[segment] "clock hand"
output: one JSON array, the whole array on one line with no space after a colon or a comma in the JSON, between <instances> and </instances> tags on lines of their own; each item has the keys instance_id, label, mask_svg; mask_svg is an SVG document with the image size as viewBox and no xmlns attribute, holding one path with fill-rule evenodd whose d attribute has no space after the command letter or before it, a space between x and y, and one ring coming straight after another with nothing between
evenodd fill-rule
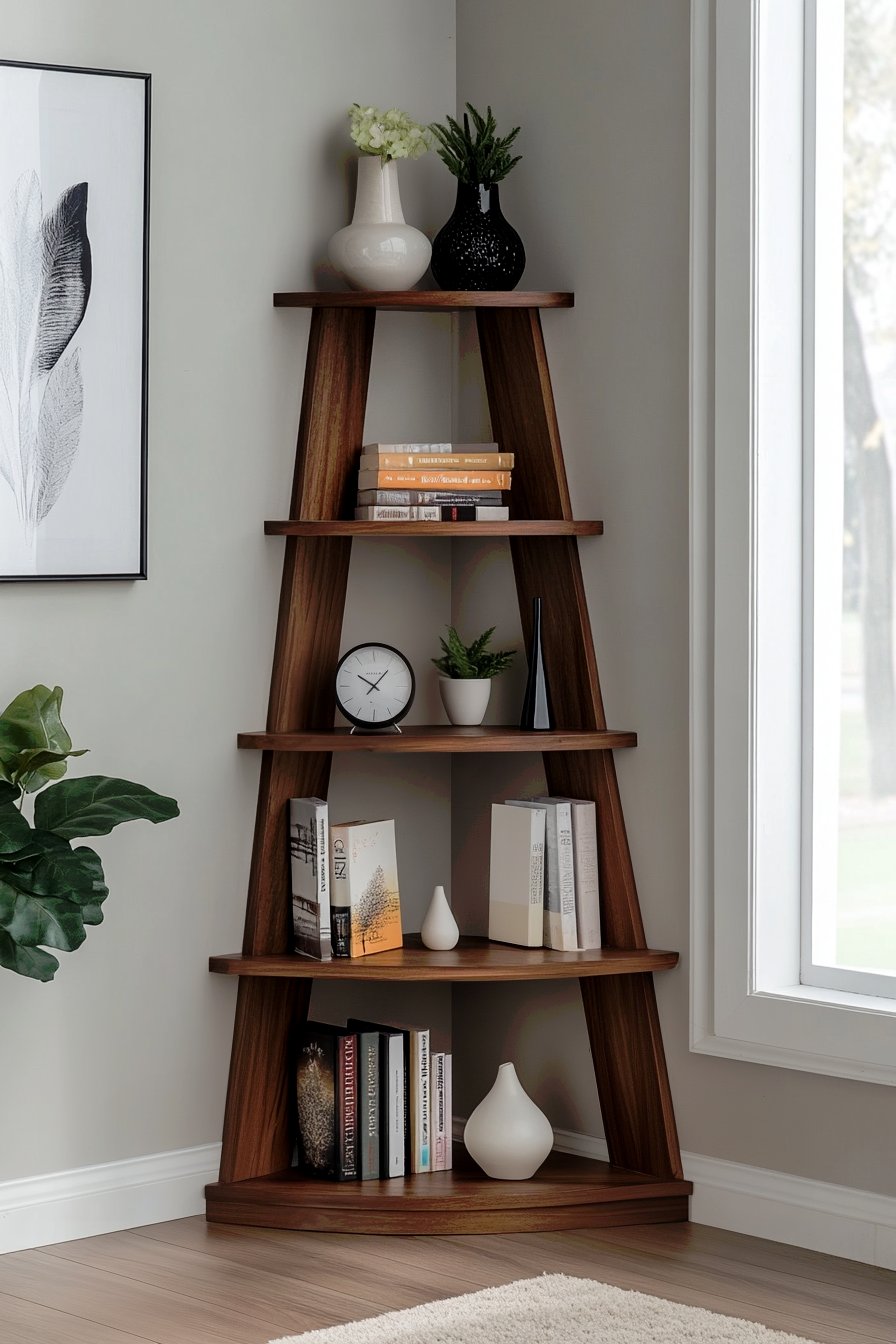
<instances>
[{"instance_id":1,"label":"clock hand","mask_svg":"<svg viewBox=\"0 0 896 1344\"><path fill-rule=\"evenodd\" d=\"M355 674L363 681L372 689L377 685L377 683L371 682L365 677L360 674Z\"/></svg>"},{"instance_id":2,"label":"clock hand","mask_svg":"<svg viewBox=\"0 0 896 1344\"><path fill-rule=\"evenodd\" d=\"M385 676L387 675L388 669L382 673L376 682L370 684L370 689L376 689ZM367 694L370 695L370 690L368 690Z\"/></svg>"}]
</instances>

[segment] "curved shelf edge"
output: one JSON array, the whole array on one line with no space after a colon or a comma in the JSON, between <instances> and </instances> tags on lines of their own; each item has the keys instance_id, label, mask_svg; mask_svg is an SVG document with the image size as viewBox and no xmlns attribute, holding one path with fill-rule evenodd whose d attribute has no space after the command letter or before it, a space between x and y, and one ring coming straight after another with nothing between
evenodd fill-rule
<instances>
[{"instance_id":1,"label":"curved shelf edge","mask_svg":"<svg viewBox=\"0 0 896 1344\"><path fill-rule=\"evenodd\" d=\"M265 534L271 536L323 537L412 536L495 536L504 537L525 536L564 536L581 537L602 535L604 530L603 522L598 520L527 520L437 522L415 521L289 520L267 520L264 525Z\"/></svg>"},{"instance_id":2,"label":"curved shelf edge","mask_svg":"<svg viewBox=\"0 0 896 1344\"><path fill-rule=\"evenodd\" d=\"M344 728L286 733L246 732L238 734L237 743L240 749L288 752L357 752L416 753L549 752L599 751L634 748L637 744L637 734L629 731L560 729L548 731L533 731L507 727L466 728L447 725L423 726L403 727L402 732L354 733Z\"/></svg>"},{"instance_id":3,"label":"curved shelf edge","mask_svg":"<svg viewBox=\"0 0 896 1344\"><path fill-rule=\"evenodd\" d=\"M238 954L212 956L209 960L210 972L247 977L296 978L349 981L462 982L489 982L584 978L636 974L673 969L679 962L678 952L652 949L599 949L571 952L559 952L543 948L525 948L491 942L483 938L463 938L457 948L439 953L423 947L417 935L409 935L405 947L360 958L337 958L324 962L292 953L246 956Z\"/></svg>"},{"instance_id":4,"label":"curved shelf edge","mask_svg":"<svg viewBox=\"0 0 896 1344\"><path fill-rule=\"evenodd\" d=\"M307 291L303 292L275 292L273 296L274 307L311 308L369 308L403 311L423 311L468 310L480 308L498 309L521 308L572 308L574 304L574 293L566 291Z\"/></svg>"},{"instance_id":5,"label":"curved shelf edge","mask_svg":"<svg viewBox=\"0 0 896 1344\"><path fill-rule=\"evenodd\" d=\"M454 1170L388 1180L335 1182L309 1179L294 1169L239 1182L210 1184L206 1189L208 1220L294 1229L412 1234L438 1231L443 1234L506 1231L526 1231L686 1220L690 1182L629 1171L602 1161L553 1153L532 1179L516 1182L490 1180L473 1166L458 1144Z\"/></svg>"}]
</instances>

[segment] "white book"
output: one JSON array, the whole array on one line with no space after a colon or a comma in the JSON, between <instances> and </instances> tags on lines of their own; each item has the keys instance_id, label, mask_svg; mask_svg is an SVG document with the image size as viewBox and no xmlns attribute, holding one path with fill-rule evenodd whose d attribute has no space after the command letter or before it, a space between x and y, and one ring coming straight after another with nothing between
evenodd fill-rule
<instances>
[{"instance_id":1,"label":"white book","mask_svg":"<svg viewBox=\"0 0 896 1344\"><path fill-rule=\"evenodd\" d=\"M493 804L491 810L491 829L489 883L489 939L522 946L537 947L543 946L545 831L546 808L542 807L523 808L504 804Z\"/></svg>"},{"instance_id":2,"label":"white book","mask_svg":"<svg viewBox=\"0 0 896 1344\"><path fill-rule=\"evenodd\" d=\"M571 809L569 803L561 800L541 798L537 800L507 800L508 805L527 808L544 808L546 812L543 944L552 950L573 951L578 949L576 918L574 868Z\"/></svg>"},{"instance_id":3,"label":"white book","mask_svg":"<svg viewBox=\"0 0 896 1344\"><path fill-rule=\"evenodd\" d=\"M601 948L602 944L600 908L598 854L596 827L596 804L589 800L563 799L570 804L572 816L577 928L580 948L587 949Z\"/></svg>"},{"instance_id":4,"label":"white book","mask_svg":"<svg viewBox=\"0 0 896 1344\"><path fill-rule=\"evenodd\" d=\"M490 454L498 452L499 448L497 442L481 443L388 443L374 442L362 446L362 454L420 453L425 454L478 453L486 453Z\"/></svg>"},{"instance_id":5,"label":"white book","mask_svg":"<svg viewBox=\"0 0 896 1344\"><path fill-rule=\"evenodd\" d=\"M445 1112L446 1118L445 1141L445 1170L451 1170L453 1163L453 1102L452 1069L453 1057L451 1053L445 1053Z\"/></svg>"},{"instance_id":6,"label":"white book","mask_svg":"<svg viewBox=\"0 0 896 1344\"><path fill-rule=\"evenodd\" d=\"M349 927L348 956L355 957L402 947L402 936L394 819L370 822L358 821L333 824L330 829L330 887L333 918L337 929ZM340 942L337 937L336 952L341 955Z\"/></svg>"},{"instance_id":7,"label":"white book","mask_svg":"<svg viewBox=\"0 0 896 1344\"><path fill-rule=\"evenodd\" d=\"M296 952L322 960L330 960L332 956L330 906L329 840L328 835L328 806L325 800L313 797L289 800L289 840L294 946Z\"/></svg>"},{"instance_id":8,"label":"white book","mask_svg":"<svg viewBox=\"0 0 896 1344\"><path fill-rule=\"evenodd\" d=\"M446 1123L445 1103L446 1099L445 1088L445 1053L436 1051L432 1056L433 1102L433 1122L432 1171L445 1170L445 1145Z\"/></svg>"}]
</instances>

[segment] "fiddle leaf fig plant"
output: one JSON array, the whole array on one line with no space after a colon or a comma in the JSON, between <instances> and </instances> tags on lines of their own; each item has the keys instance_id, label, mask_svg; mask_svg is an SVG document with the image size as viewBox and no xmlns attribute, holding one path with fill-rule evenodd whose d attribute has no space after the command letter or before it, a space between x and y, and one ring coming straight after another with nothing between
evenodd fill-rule
<instances>
[{"instance_id":1,"label":"fiddle leaf fig plant","mask_svg":"<svg viewBox=\"0 0 896 1344\"><path fill-rule=\"evenodd\" d=\"M38 685L19 695L0 715L0 967L40 981L52 981L60 962L47 948L72 952L84 942L88 926L102 922L102 904L108 892L99 855L88 846L71 844L75 838L107 834L119 823L142 818L157 823L180 815L176 801L130 781L97 775L65 779L69 759L86 753L75 749L61 719L62 689ZM26 795L35 794L32 826L22 809Z\"/></svg>"}]
</instances>

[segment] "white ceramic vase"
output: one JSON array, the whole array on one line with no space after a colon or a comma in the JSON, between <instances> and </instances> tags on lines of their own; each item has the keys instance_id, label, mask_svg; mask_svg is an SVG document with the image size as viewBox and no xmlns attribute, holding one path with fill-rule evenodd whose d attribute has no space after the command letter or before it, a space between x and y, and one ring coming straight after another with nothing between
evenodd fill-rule
<instances>
[{"instance_id":1,"label":"white ceramic vase","mask_svg":"<svg viewBox=\"0 0 896 1344\"><path fill-rule=\"evenodd\" d=\"M547 1118L529 1097L519 1082L513 1063L507 1062L499 1067L494 1085L467 1120L464 1132L464 1144L469 1154L489 1177L505 1180L524 1180L530 1178L544 1162L553 1147L553 1131Z\"/></svg>"},{"instance_id":2,"label":"white ceramic vase","mask_svg":"<svg viewBox=\"0 0 896 1344\"><path fill-rule=\"evenodd\" d=\"M355 288L365 290L407 290L417 283L428 267L431 255L431 244L423 233L405 222L400 201L397 161L384 162L376 155L360 155L359 159L355 205L352 223L337 232L330 241L328 251L332 264Z\"/></svg>"},{"instance_id":3,"label":"white ceramic vase","mask_svg":"<svg viewBox=\"0 0 896 1344\"><path fill-rule=\"evenodd\" d=\"M490 678L457 678L439 677L440 694L447 716L452 724L458 726L473 726L481 723L488 705L492 684Z\"/></svg>"},{"instance_id":4,"label":"white ceramic vase","mask_svg":"<svg viewBox=\"0 0 896 1344\"><path fill-rule=\"evenodd\" d=\"M446 896L444 887L438 884L434 889L433 895L421 928L421 938L425 946L431 950L444 951L454 948L459 940L459 930Z\"/></svg>"}]
</instances>

